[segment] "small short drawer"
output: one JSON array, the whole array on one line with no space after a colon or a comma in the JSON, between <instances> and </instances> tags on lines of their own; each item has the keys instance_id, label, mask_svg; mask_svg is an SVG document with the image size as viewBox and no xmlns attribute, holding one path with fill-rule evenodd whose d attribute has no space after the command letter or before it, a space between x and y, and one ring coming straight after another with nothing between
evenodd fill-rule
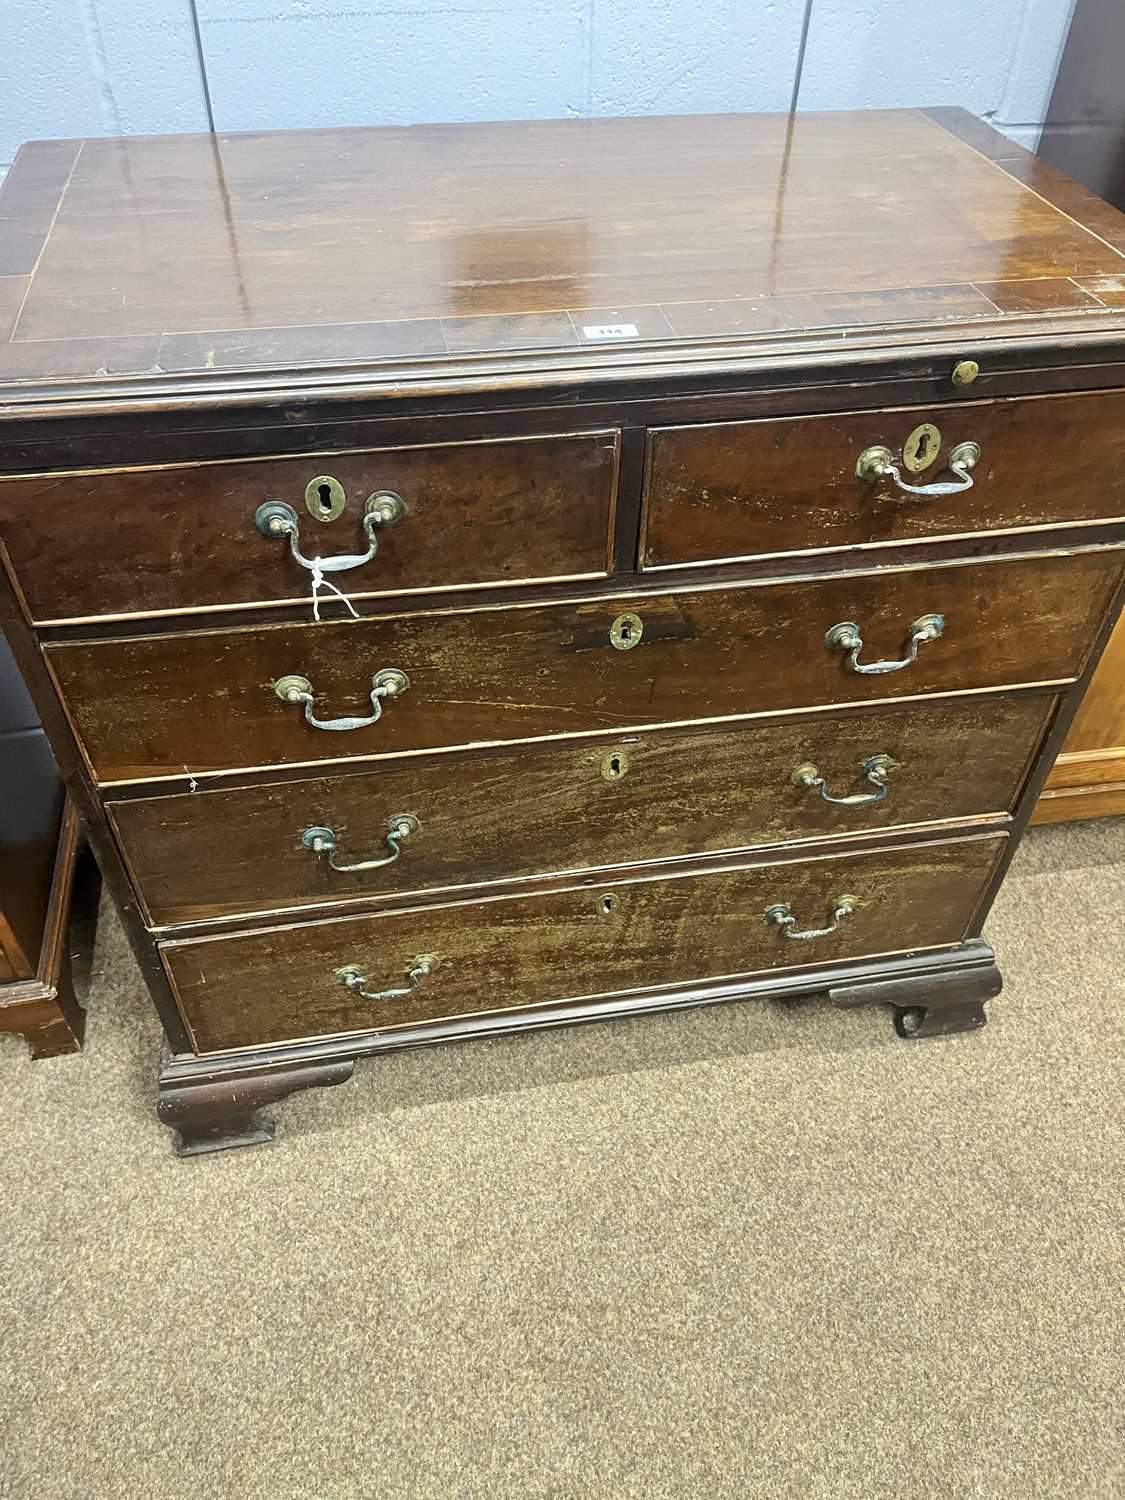
<instances>
[{"instance_id":1,"label":"small short drawer","mask_svg":"<svg viewBox=\"0 0 1125 1500\"><path fill-rule=\"evenodd\" d=\"M1003 816L1010 811L1055 707L1052 695L925 702L780 720L738 729L678 730L407 763L365 773L113 802L108 810L150 923L165 926L359 899L400 902L419 892L747 849L799 840L853 835L930 822Z\"/></svg>"},{"instance_id":2,"label":"small short drawer","mask_svg":"<svg viewBox=\"0 0 1125 1500\"><path fill-rule=\"evenodd\" d=\"M459 611L47 645L44 650L98 779L107 783L202 775L226 769L268 767L609 732L891 698L1069 680L1080 672L1122 568L1122 552L1107 551L666 594L611 596L576 603Z\"/></svg>"},{"instance_id":3,"label":"small short drawer","mask_svg":"<svg viewBox=\"0 0 1125 1500\"><path fill-rule=\"evenodd\" d=\"M603 432L117 470L0 479L0 531L34 620L41 623L311 600L311 570L296 557L324 560L324 576L351 598L607 574L609 563L617 466L617 433ZM332 570L344 556L352 565Z\"/></svg>"},{"instance_id":4,"label":"small short drawer","mask_svg":"<svg viewBox=\"0 0 1125 1500\"><path fill-rule=\"evenodd\" d=\"M1099 394L1058 396L655 429L650 433L643 524L642 561L649 569L813 550L1125 517L1125 390ZM880 478L879 448L909 486L953 488L953 493L910 494L889 473ZM953 472L949 464L968 443L980 449L975 465ZM856 473L865 454L867 478Z\"/></svg>"},{"instance_id":5,"label":"small short drawer","mask_svg":"<svg viewBox=\"0 0 1125 1500\"><path fill-rule=\"evenodd\" d=\"M163 958L198 1051L205 1052L409 1025L448 1018L666 986L686 985L756 972L957 944L967 934L1005 839L989 837L772 865L745 865L692 876L659 876L543 894L312 923L245 934L162 945Z\"/></svg>"}]
</instances>

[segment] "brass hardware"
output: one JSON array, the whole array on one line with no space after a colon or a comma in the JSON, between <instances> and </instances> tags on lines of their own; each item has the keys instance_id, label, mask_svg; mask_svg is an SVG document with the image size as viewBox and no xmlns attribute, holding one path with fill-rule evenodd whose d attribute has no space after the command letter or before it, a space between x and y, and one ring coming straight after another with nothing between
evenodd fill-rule
<instances>
[{"instance_id":1,"label":"brass hardware","mask_svg":"<svg viewBox=\"0 0 1125 1500\"><path fill-rule=\"evenodd\" d=\"M847 668L861 675L879 675L903 669L916 661L920 645L934 641L942 635L945 627L945 619L941 614L931 613L918 618L910 627L907 656L902 659L864 664L858 663L858 656L864 644L857 625L849 620L835 625L826 633L825 642L829 648L848 652Z\"/></svg>"},{"instance_id":2,"label":"brass hardware","mask_svg":"<svg viewBox=\"0 0 1125 1500\"><path fill-rule=\"evenodd\" d=\"M597 903L597 908L600 914L608 916L616 910L619 904L619 897L612 893L605 893L598 898Z\"/></svg>"},{"instance_id":3,"label":"brass hardware","mask_svg":"<svg viewBox=\"0 0 1125 1500\"><path fill-rule=\"evenodd\" d=\"M374 517L375 522L380 529L386 529L399 523L406 516L406 506L404 500L396 493L388 491L378 491L368 497L364 505L365 514Z\"/></svg>"},{"instance_id":4,"label":"brass hardware","mask_svg":"<svg viewBox=\"0 0 1125 1500\"><path fill-rule=\"evenodd\" d=\"M977 378L980 372L980 367L978 362L974 360L964 360L958 362L954 367L952 373L952 383L957 387L964 387L973 383Z\"/></svg>"},{"instance_id":5,"label":"brass hardware","mask_svg":"<svg viewBox=\"0 0 1125 1500\"><path fill-rule=\"evenodd\" d=\"M642 619L634 613L623 613L616 618L611 625L609 634L611 643L615 649L622 651L631 650L640 643L644 628Z\"/></svg>"},{"instance_id":6,"label":"brass hardware","mask_svg":"<svg viewBox=\"0 0 1125 1500\"><path fill-rule=\"evenodd\" d=\"M600 763L600 774L606 781L613 782L623 778L629 770L630 764L629 757L623 751L615 750L606 755Z\"/></svg>"},{"instance_id":7,"label":"brass hardware","mask_svg":"<svg viewBox=\"0 0 1125 1500\"><path fill-rule=\"evenodd\" d=\"M416 957L407 973L407 981L405 985L374 992L367 989L368 979L356 965L349 965L336 970L335 978L360 998L370 1001L382 1001L403 998L414 992L422 981L437 966L438 960L434 954L423 954Z\"/></svg>"},{"instance_id":8,"label":"brass hardware","mask_svg":"<svg viewBox=\"0 0 1125 1500\"><path fill-rule=\"evenodd\" d=\"M419 819L410 814L397 815L389 820L385 842L390 852L380 857L350 864L338 863L336 858L337 850L336 838L333 830L326 827L310 827L302 833L302 846L317 855L328 855L328 863L333 870L350 873L366 871L383 867L397 861L401 852L401 844L420 829Z\"/></svg>"},{"instance_id":9,"label":"brass hardware","mask_svg":"<svg viewBox=\"0 0 1125 1500\"><path fill-rule=\"evenodd\" d=\"M791 773L790 780L794 785L809 789L818 789L821 797L825 802L843 806L869 806L884 800L889 796L888 774L900 765L888 755L880 753L870 757L862 763L861 769L866 779L877 789L873 792L838 797L828 793L825 781L814 764L810 762L799 764Z\"/></svg>"},{"instance_id":10,"label":"brass hardware","mask_svg":"<svg viewBox=\"0 0 1125 1500\"><path fill-rule=\"evenodd\" d=\"M974 487L971 472L981 458L981 448L974 442L968 441L956 445L950 453L948 468L958 477L957 482L937 482L922 486L914 486L904 480L891 450L884 445L873 445L864 450L858 458L855 470L857 477L870 483L880 480L891 480L899 492L924 499L954 495ZM908 445L929 424L925 424L910 435ZM937 434L937 429L930 427L930 431ZM904 465L910 467L904 455ZM926 452L932 452L927 445Z\"/></svg>"},{"instance_id":11,"label":"brass hardware","mask_svg":"<svg viewBox=\"0 0 1125 1500\"><path fill-rule=\"evenodd\" d=\"M314 728L332 731L344 731L369 727L381 719L384 699L400 696L409 688L409 677L399 669L381 669L373 676L370 696L373 714L365 718L345 717L332 720L320 720L313 714L314 696L312 685L306 677L290 674L278 679L273 685L274 693L285 703L303 706L306 720Z\"/></svg>"},{"instance_id":12,"label":"brass hardware","mask_svg":"<svg viewBox=\"0 0 1125 1500\"><path fill-rule=\"evenodd\" d=\"M810 940L830 935L836 931L841 921L857 909L859 902L855 895L843 894L836 899L828 926L817 929L796 930L796 920L788 903L776 903L768 907L764 915L767 922L781 929L784 938L795 940Z\"/></svg>"},{"instance_id":13,"label":"brass hardware","mask_svg":"<svg viewBox=\"0 0 1125 1500\"><path fill-rule=\"evenodd\" d=\"M405 503L392 492L377 492L367 499L361 526L367 545L366 553L351 555L345 554L311 558L305 556L300 549L299 517L293 507L282 501L267 501L258 506L254 519L257 530L266 538L288 538L291 556L303 568L318 575L350 570L365 565L376 556L378 545L377 532L399 523L406 513ZM330 476L317 476L305 489L306 508L317 521L334 521L345 509L346 497L342 486Z\"/></svg>"},{"instance_id":14,"label":"brass hardware","mask_svg":"<svg viewBox=\"0 0 1125 1500\"><path fill-rule=\"evenodd\" d=\"M305 489L305 503L307 511L314 520L326 522L336 521L346 508L346 493L341 483L332 476L324 475L311 479Z\"/></svg>"},{"instance_id":15,"label":"brass hardware","mask_svg":"<svg viewBox=\"0 0 1125 1500\"><path fill-rule=\"evenodd\" d=\"M908 471L915 474L923 471L935 462L939 454L942 438L939 430L933 423L923 423L914 429L907 438L903 446L903 462Z\"/></svg>"}]
</instances>

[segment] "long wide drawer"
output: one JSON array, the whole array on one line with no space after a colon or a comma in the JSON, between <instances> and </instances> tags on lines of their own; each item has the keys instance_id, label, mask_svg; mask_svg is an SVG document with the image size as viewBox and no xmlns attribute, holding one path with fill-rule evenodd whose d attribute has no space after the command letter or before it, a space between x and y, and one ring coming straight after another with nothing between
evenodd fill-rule
<instances>
[{"instance_id":1,"label":"long wide drawer","mask_svg":"<svg viewBox=\"0 0 1125 1500\"><path fill-rule=\"evenodd\" d=\"M323 557L329 579L352 597L555 578L604 576L608 568L617 467L617 433L606 432L184 465L0 479L0 530L32 616L38 622L304 600L311 596L311 572L294 558L286 531L272 535L259 507L273 503L287 506L295 519L297 549L308 559ZM392 524L364 529L368 505L387 492L401 501L401 516ZM341 572L327 570L343 554L357 563ZM400 508L394 501L385 515L393 519ZM378 550L362 562L373 538Z\"/></svg>"},{"instance_id":2,"label":"long wide drawer","mask_svg":"<svg viewBox=\"0 0 1125 1500\"><path fill-rule=\"evenodd\" d=\"M50 645L44 649L97 777L105 783L200 774L230 768L299 764L756 714L794 708L1073 678L1080 671L1122 567L1122 553L1111 550L723 589L707 588L538 607L471 610ZM901 671L857 672L879 659L904 662ZM852 649L834 628L851 622L863 645ZM389 671L406 674L407 690L379 696L402 680L379 675Z\"/></svg>"},{"instance_id":3,"label":"long wide drawer","mask_svg":"<svg viewBox=\"0 0 1125 1500\"><path fill-rule=\"evenodd\" d=\"M1125 516L1125 391L816 416L693 425L653 430L649 438L642 559L649 568L841 546L851 546ZM957 447L975 442L981 455L969 472L973 488L924 498L904 492L890 477L861 478L856 467L865 451L883 446L907 485L920 486L963 483L948 468Z\"/></svg>"},{"instance_id":4,"label":"long wide drawer","mask_svg":"<svg viewBox=\"0 0 1125 1500\"><path fill-rule=\"evenodd\" d=\"M204 1052L396 1026L633 990L699 982L782 968L956 944L966 935L1004 842L999 836L773 865L750 865L691 876L662 876L538 895L318 922L234 936L165 944L161 952L197 1049ZM833 926L835 930L804 941L786 935ZM789 910L766 916L775 905Z\"/></svg>"},{"instance_id":5,"label":"long wide drawer","mask_svg":"<svg viewBox=\"0 0 1125 1500\"><path fill-rule=\"evenodd\" d=\"M1056 705L1053 696L973 698L796 717L736 729L676 730L591 742L554 744L426 762L410 761L364 773L112 802L108 809L150 923L163 926L362 898L401 900L412 893L876 831L933 821L1000 816L1009 812Z\"/></svg>"}]
</instances>

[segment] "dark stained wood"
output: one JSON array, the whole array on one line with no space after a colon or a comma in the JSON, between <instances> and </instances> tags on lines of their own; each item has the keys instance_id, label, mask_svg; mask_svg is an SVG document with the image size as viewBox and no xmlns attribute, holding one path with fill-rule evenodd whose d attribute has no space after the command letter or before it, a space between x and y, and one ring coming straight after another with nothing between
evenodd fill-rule
<instances>
[{"instance_id":1,"label":"dark stained wood","mask_svg":"<svg viewBox=\"0 0 1125 1500\"><path fill-rule=\"evenodd\" d=\"M40 476L0 481L0 531L35 619L55 620L310 599L310 574L291 557L287 541L263 537L253 523L263 501L284 501L297 512L304 556L364 553L368 546L362 528L365 502L377 490L395 491L407 505L405 519L379 533L377 557L363 567L327 575L351 597L534 579L605 575L609 562L617 456L616 434L606 433L357 452L334 452L284 459ZM306 485L321 475L337 478L348 495L346 510L332 522L314 520L305 505ZM321 594L323 613L338 616L344 609L327 589Z\"/></svg>"},{"instance_id":2,"label":"dark stained wood","mask_svg":"<svg viewBox=\"0 0 1125 1500\"><path fill-rule=\"evenodd\" d=\"M739 999L824 994L893 1004L905 1035L979 1025L997 977L981 926L1120 603L1125 523L1118 515L1119 422L1089 419L1125 387L1125 218L968 116L939 110L866 115L577 122L62 145L23 152L0 204L0 455L0 613L120 907L171 1044L160 1092L190 1151L263 1140L258 1104L345 1075L355 1057L406 1046ZM942 408L942 432L1010 397L1035 413L1006 448L996 431L957 524L923 504L919 531L831 540L848 504L806 527L811 540L778 565L824 479L812 465L756 551L675 559L676 573L638 574L645 445L653 429L713 423L907 419ZM358 600L359 618L314 623L277 550L262 581L249 505L235 563L224 543L244 523L217 500L238 470L332 468L376 450L451 451L474 443L439 518L427 515L424 551L404 551L410 521L388 535L378 562L404 565ZM376 896L295 863L306 795L347 852L379 831L394 787L429 797L419 833ZM617 498L597 529L599 576L567 582L555 534L593 545L592 501L562 514L576 480L565 443L620 433ZM888 807L830 810L787 782L800 747L844 791L881 725L901 746ZM271 693L275 676L305 672L324 718L363 711L372 671L403 667L413 684L371 730L327 735ZM333 975L349 957L400 983L425 931L444 961L383 1028ZM764 924L765 889L821 922L844 870L879 890L832 938L793 944ZM905 672L858 678L823 643L829 625L857 619L869 660L901 656L911 621L936 608L949 627ZM502 524L487 532L496 442L558 438L535 492L517 476ZM637 650L613 651L608 628L629 607L645 624ZM636 754L624 780L593 786L592 755ZM238 1049L199 1057L160 955L183 983L201 1046ZM152 933L142 903L158 900L197 919ZM952 365L978 359L978 383L956 390ZM154 528L151 518L178 474L184 485ZM550 556L538 582L516 558ZM342 937L363 938L364 952L335 955Z\"/></svg>"},{"instance_id":3,"label":"dark stained wood","mask_svg":"<svg viewBox=\"0 0 1125 1500\"><path fill-rule=\"evenodd\" d=\"M605 346L604 325L632 325L638 347L682 340L689 355L717 338L764 339L837 327L1006 319L990 290L1012 282L1057 283L1041 306L1114 317L1069 278L1117 275L1125 262L1116 245L1023 188L1017 177L920 111L548 121L32 144L20 153L0 201L0 274L32 278L13 335L0 349L0 382L98 385L123 374L149 387L181 374L214 383L221 371L262 372L272 368L388 369L395 362L468 357L482 374L488 357L510 350L540 350L594 366Z\"/></svg>"},{"instance_id":4,"label":"dark stained wood","mask_svg":"<svg viewBox=\"0 0 1125 1500\"><path fill-rule=\"evenodd\" d=\"M964 937L1004 838L981 838L771 866L756 865L689 877L656 877L573 891L308 924L235 937L165 945L161 950L200 1052L400 1025L472 1013L849 958L958 943ZM406 999L359 1000L338 980L337 969L358 965L375 991L401 984L419 955L434 955L437 965ZM806 941L789 940L764 917L770 904L789 902L800 929L824 927L839 897L848 893L861 903L830 936Z\"/></svg>"},{"instance_id":5,"label":"dark stained wood","mask_svg":"<svg viewBox=\"0 0 1125 1500\"><path fill-rule=\"evenodd\" d=\"M1125 514L1125 390L1100 394L912 408L836 416L697 425L658 430L650 433L643 550L644 565L654 567L766 554L1119 517ZM925 500L902 494L891 480L866 481L856 476L856 461L865 449L878 443L892 450L907 482L917 485L951 481L947 466L951 449L971 439L983 450L968 492ZM936 425L944 439L931 467L916 475L902 469L901 452L907 437L922 421Z\"/></svg>"},{"instance_id":6,"label":"dark stained wood","mask_svg":"<svg viewBox=\"0 0 1125 1500\"><path fill-rule=\"evenodd\" d=\"M53 867L32 974L3 976L11 981L0 986L0 1032L20 1034L27 1040L33 1060L80 1051L84 1038L86 1014L80 1003L74 981L75 947L87 963L92 949L100 880L86 862L80 863L83 845L78 817L72 802L66 804L53 853ZM78 882L86 921L80 934L71 928L72 904Z\"/></svg>"},{"instance_id":7,"label":"dark stained wood","mask_svg":"<svg viewBox=\"0 0 1125 1500\"><path fill-rule=\"evenodd\" d=\"M1123 567L1122 553L1110 551L732 589L706 589L534 609L480 610L217 632L198 632L46 647L47 656L99 780L113 782L215 771L563 735L893 697L1073 678L1079 671ZM311 727L300 708L280 702L271 685L286 674L300 674L311 681L320 718L370 713L371 677L385 667L406 671L412 684L370 728L336 733ZM913 621L934 611L947 618L943 637L923 647L912 667L885 675L861 676L845 668L845 653L827 648L824 633L838 622L855 621L862 627L866 660L902 658ZM637 648L621 651L609 642L612 623L621 613L637 613L644 632ZM1027 620L1026 599L1035 598L1034 618Z\"/></svg>"},{"instance_id":8,"label":"dark stained wood","mask_svg":"<svg viewBox=\"0 0 1125 1500\"><path fill-rule=\"evenodd\" d=\"M1038 156L1120 208L1125 207L1125 81L1121 64L1125 49L1125 8L1116 0L1077 0L1038 148Z\"/></svg>"},{"instance_id":9,"label":"dark stained wood","mask_svg":"<svg viewBox=\"0 0 1125 1500\"><path fill-rule=\"evenodd\" d=\"M386 767L377 772L112 803L109 813L152 923L167 925L360 898L400 902L408 893L721 852L960 819L1008 814L1055 707L1055 698L1036 696L904 704L863 713L790 719L736 730L678 731ZM812 760L838 796L875 792L861 771L865 759L883 753L898 762L886 800L863 808L834 805L790 781L795 766ZM301 843L307 827L330 827L337 837L339 863L385 856L388 823L405 812L421 823L393 864L362 872L337 871Z\"/></svg>"},{"instance_id":10,"label":"dark stained wood","mask_svg":"<svg viewBox=\"0 0 1125 1500\"><path fill-rule=\"evenodd\" d=\"M272 1141L277 1126L259 1112L263 1108L309 1088L335 1086L348 1082L354 1069L351 1060L320 1063L287 1063L257 1070L243 1068L232 1076L197 1077L191 1080L178 1079L166 1069L161 1075L158 1113L161 1121L175 1132L176 1155L184 1157Z\"/></svg>"},{"instance_id":11,"label":"dark stained wood","mask_svg":"<svg viewBox=\"0 0 1125 1500\"><path fill-rule=\"evenodd\" d=\"M37 974L54 875L64 801L63 787L49 745L42 734L34 729L0 736L0 948L7 957L14 977L29 979Z\"/></svg>"},{"instance_id":12,"label":"dark stained wood","mask_svg":"<svg viewBox=\"0 0 1125 1500\"><path fill-rule=\"evenodd\" d=\"M1002 977L989 949L989 956L977 964L920 976L915 975L863 980L830 986L826 994L830 1001L841 1006L888 1004L894 1008L897 1034L908 1040L920 1040L976 1030L987 1024L984 1004L998 996L1002 989Z\"/></svg>"}]
</instances>

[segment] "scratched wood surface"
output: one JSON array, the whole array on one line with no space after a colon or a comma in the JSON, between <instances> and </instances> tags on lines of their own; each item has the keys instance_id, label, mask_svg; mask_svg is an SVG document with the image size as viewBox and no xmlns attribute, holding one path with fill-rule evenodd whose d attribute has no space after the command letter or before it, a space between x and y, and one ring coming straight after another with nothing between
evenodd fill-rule
<instances>
[{"instance_id":1,"label":"scratched wood surface","mask_svg":"<svg viewBox=\"0 0 1125 1500\"><path fill-rule=\"evenodd\" d=\"M900 323L1001 323L1014 317L1062 314L1112 318L1125 265L1125 218L1059 185L1018 150L1000 152L959 113L888 111L532 122L31 143L19 154L0 196L0 382L71 381L329 364L348 366L506 351L598 348L608 339L702 341Z\"/></svg>"},{"instance_id":2,"label":"scratched wood surface","mask_svg":"<svg viewBox=\"0 0 1125 1500\"><path fill-rule=\"evenodd\" d=\"M650 432L642 555L645 566L655 567L766 554L1125 516L1125 391L1105 393L664 428ZM947 468L953 448L970 440L982 449L971 488L950 496L922 498L902 493L890 478L869 481L857 476L856 465L862 451L877 443L891 450L906 482L918 486L957 481ZM911 474L900 460L907 437L921 423L933 424L940 433L924 470Z\"/></svg>"},{"instance_id":3,"label":"scratched wood surface","mask_svg":"<svg viewBox=\"0 0 1125 1500\"><path fill-rule=\"evenodd\" d=\"M664 984L680 983L959 942L971 920L1004 839L980 838L691 876L668 877L489 902L331 921L164 947L163 956L200 1050L263 1044ZM375 992L401 984L418 957L429 953L439 962L413 995L377 1003L355 998L336 978L339 967L359 966ZM822 928L841 894L857 897L859 907L828 937L805 941L787 940L763 915L773 902L789 902L799 928Z\"/></svg>"},{"instance_id":4,"label":"scratched wood surface","mask_svg":"<svg viewBox=\"0 0 1125 1500\"><path fill-rule=\"evenodd\" d=\"M854 714L789 719L735 730L677 730L581 744L566 743L389 767L365 773L113 802L110 815L153 924L166 925L352 899L401 900L406 893L712 853L1009 812L1058 700L1039 695L911 703ZM361 872L337 870L301 842L308 827L331 828L341 864L386 856L388 824L404 813L420 823L393 864ZM896 762L886 799L863 807L834 804L791 780L796 765L813 762L836 797L876 794L861 767L879 753Z\"/></svg>"},{"instance_id":5,"label":"scratched wood surface","mask_svg":"<svg viewBox=\"0 0 1125 1500\"><path fill-rule=\"evenodd\" d=\"M309 558L366 552L362 523L367 499L376 491L394 491L406 507L402 521L377 533L378 553L368 564L327 576L357 600L374 594L604 575L608 568L617 464L617 436L612 432L311 455L298 458L171 466L0 480L0 532L36 621L306 600L310 597L310 573L292 558L287 540L262 536L254 521L261 503L281 500L297 512L302 553ZM328 522L309 512L306 486L325 477L337 480L347 493L343 514Z\"/></svg>"},{"instance_id":6,"label":"scratched wood surface","mask_svg":"<svg viewBox=\"0 0 1125 1500\"><path fill-rule=\"evenodd\" d=\"M104 782L526 739L894 697L1072 678L1080 671L1124 562L1120 550L849 576L771 585L598 598L584 602L511 609L477 609L48 645L45 651L96 774ZM369 714L372 676L389 667L408 673L410 690L387 703L378 722L366 728L332 733L309 725L300 707L280 701L271 685L284 676L298 673L311 683L320 719ZM858 675L845 666L845 653L827 648L824 634L837 622L857 621L866 643L861 660L901 659L914 621L934 611L946 617L945 634L922 648L911 667L883 675ZM642 623L639 645L623 651L610 642L614 621L631 613Z\"/></svg>"}]
</instances>

